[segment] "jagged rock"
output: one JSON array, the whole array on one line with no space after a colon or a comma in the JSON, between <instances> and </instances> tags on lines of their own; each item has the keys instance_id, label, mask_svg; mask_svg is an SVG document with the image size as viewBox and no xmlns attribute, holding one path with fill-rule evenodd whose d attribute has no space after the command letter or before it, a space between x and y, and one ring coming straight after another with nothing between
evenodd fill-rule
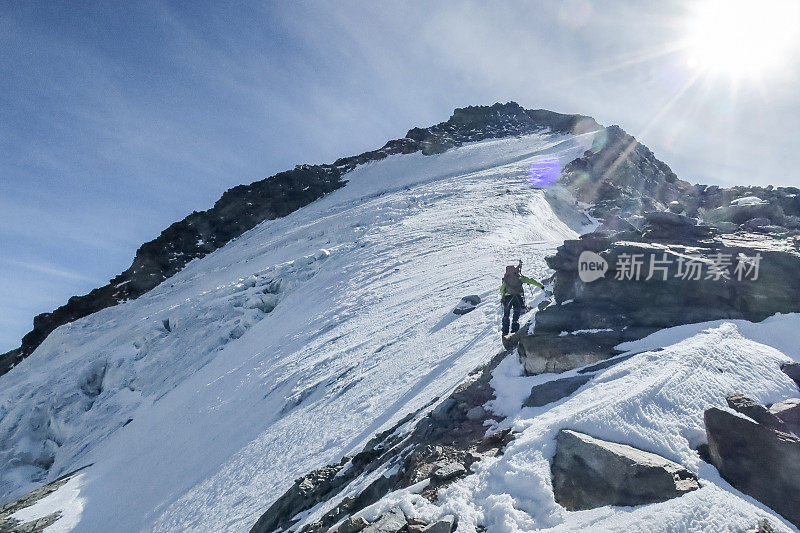
<instances>
[{"instance_id":1,"label":"jagged rock","mask_svg":"<svg viewBox=\"0 0 800 533\"><path fill-rule=\"evenodd\" d=\"M470 295L462 298L461 299L452 312L457 315L463 315L468 313L475 309L477 305L481 303L481 298L476 295Z\"/></svg>"},{"instance_id":2,"label":"jagged rock","mask_svg":"<svg viewBox=\"0 0 800 533\"><path fill-rule=\"evenodd\" d=\"M451 411L457 407L457 402L452 398L448 398L443 401L432 411L430 415L433 420L440 421L444 421L451 417L450 416Z\"/></svg>"},{"instance_id":3,"label":"jagged rock","mask_svg":"<svg viewBox=\"0 0 800 533\"><path fill-rule=\"evenodd\" d=\"M433 478L443 481L449 480L462 475L466 473L466 468L462 464L455 462L449 462L441 466L433 471Z\"/></svg>"},{"instance_id":4,"label":"jagged rock","mask_svg":"<svg viewBox=\"0 0 800 533\"><path fill-rule=\"evenodd\" d=\"M370 524L362 517L350 517L344 520L337 530L338 533L357 533L361 531L366 528Z\"/></svg>"},{"instance_id":5,"label":"jagged rock","mask_svg":"<svg viewBox=\"0 0 800 533\"><path fill-rule=\"evenodd\" d=\"M792 379L800 388L800 363L794 362L786 363L781 365L781 371Z\"/></svg>"},{"instance_id":6,"label":"jagged rock","mask_svg":"<svg viewBox=\"0 0 800 533\"><path fill-rule=\"evenodd\" d=\"M704 213L702 218L709 223L730 222L741 225L752 219L767 219L770 223L778 225L783 224L784 212L779 205L772 203L764 203L760 204L751 204L722 206Z\"/></svg>"},{"instance_id":7,"label":"jagged rock","mask_svg":"<svg viewBox=\"0 0 800 533\"><path fill-rule=\"evenodd\" d=\"M764 406L749 397L739 394L733 394L726 397L726 401L729 407L738 412L769 428L781 431L789 431L784 422Z\"/></svg>"},{"instance_id":8,"label":"jagged rock","mask_svg":"<svg viewBox=\"0 0 800 533\"><path fill-rule=\"evenodd\" d=\"M424 533L451 533L454 527L455 523L455 517L452 515L446 515L440 519L436 522L430 525L424 529Z\"/></svg>"},{"instance_id":9,"label":"jagged rock","mask_svg":"<svg viewBox=\"0 0 800 533\"><path fill-rule=\"evenodd\" d=\"M381 517L375 522L369 525L362 530L363 533L397 533L407 526L406 518L401 508L395 507Z\"/></svg>"},{"instance_id":10,"label":"jagged rock","mask_svg":"<svg viewBox=\"0 0 800 533\"><path fill-rule=\"evenodd\" d=\"M679 214L683 212L685 208L684 207L682 203L676 200L669 203L668 207L671 212Z\"/></svg>"},{"instance_id":11,"label":"jagged rock","mask_svg":"<svg viewBox=\"0 0 800 533\"><path fill-rule=\"evenodd\" d=\"M31 507L54 493L71 479L76 474L82 470L91 466L91 464L68 473L52 482L44 485L14 500L0 506L0 533L41 533L54 524L62 517L62 511L56 511L36 519L26 522L11 517L18 512Z\"/></svg>"},{"instance_id":12,"label":"jagged rock","mask_svg":"<svg viewBox=\"0 0 800 533\"><path fill-rule=\"evenodd\" d=\"M716 228L721 234L729 234L734 233L739 230L739 225L735 224L736 223L721 221L711 225Z\"/></svg>"},{"instance_id":13,"label":"jagged rock","mask_svg":"<svg viewBox=\"0 0 800 533\"><path fill-rule=\"evenodd\" d=\"M645 223L643 238L648 241L690 242L708 239L714 235L714 229L707 225L697 223L696 219L682 214L678 214L668 211L644 213Z\"/></svg>"},{"instance_id":14,"label":"jagged rock","mask_svg":"<svg viewBox=\"0 0 800 533\"><path fill-rule=\"evenodd\" d=\"M763 228L771 225L771 220L767 218L763 217L756 217L746 221L742 224L743 228L749 231L757 231Z\"/></svg>"},{"instance_id":15,"label":"jagged rock","mask_svg":"<svg viewBox=\"0 0 800 533\"><path fill-rule=\"evenodd\" d=\"M746 530L746 533L774 533L774 528L768 519L764 518L759 520L755 528L750 529Z\"/></svg>"},{"instance_id":16,"label":"jagged rock","mask_svg":"<svg viewBox=\"0 0 800 533\"><path fill-rule=\"evenodd\" d=\"M638 228L625 219L612 213L607 216L594 232L597 233L616 233L622 231L630 231L635 232L640 230Z\"/></svg>"},{"instance_id":17,"label":"jagged rock","mask_svg":"<svg viewBox=\"0 0 800 533\"><path fill-rule=\"evenodd\" d=\"M479 405L472 408L467 411L466 415L468 420L475 421L485 418L486 414L484 407Z\"/></svg>"},{"instance_id":18,"label":"jagged rock","mask_svg":"<svg viewBox=\"0 0 800 533\"><path fill-rule=\"evenodd\" d=\"M563 430L558 433L556 452L551 465L554 492L556 501L569 510L585 510L607 505L630 506L665 501L699 488L696 476L678 464L657 455L625 445L601 440L582 433L569 430Z\"/></svg>"},{"instance_id":19,"label":"jagged rock","mask_svg":"<svg viewBox=\"0 0 800 533\"><path fill-rule=\"evenodd\" d=\"M527 407L539 407L559 400L572 394L591 379L592 375L577 375L572 377L549 381L532 388L530 395L523 405Z\"/></svg>"},{"instance_id":20,"label":"jagged rock","mask_svg":"<svg viewBox=\"0 0 800 533\"><path fill-rule=\"evenodd\" d=\"M800 526L800 508L797 504L797 496L800 492L800 440L797 436L781 432L717 408L705 410L704 417L711 461L719 471L721 476L739 490L753 497L779 513L796 526Z\"/></svg>"},{"instance_id":21,"label":"jagged rock","mask_svg":"<svg viewBox=\"0 0 800 533\"><path fill-rule=\"evenodd\" d=\"M598 334L586 333L564 336L536 336L526 335L520 336L518 350L526 375L534 375L544 373L560 373L604 360L615 353L612 347L622 341L615 332L605 332Z\"/></svg>"},{"instance_id":22,"label":"jagged rock","mask_svg":"<svg viewBox=\"0 0 800 533\"><path fill-rule=\"evenodd\" d=\"M596 136L594 146L581 157L565 165L559 183L565 186L578 200L594 205L590 212L593 216L604 219L613 214L625 217L649 211L663 211L671 201L680 200L689 213L695 213L700 202L700 191L689 183L679 180L669 166L657 159L651 151L617 126L611 126L605 129L604 134Z\"/></svg>"},{"instance_id":23,"label":"jagged rock","mask_svg":"<svg viewBox=\"0 0 800 533\"><path fill-rule=\"evenodd\" d=\"M687 217L667 212L648 214L645 235L629 231L612 234L587 234L578 239L566 241L546 262L555 271L553 288L555 303L537 313L535 327L519 337L518 351L526 373L559 372L595 363L617 354L615 346L622 342L639 339L657 330L677 325L723 319L743 319L758 321L779 312L786 313L800 311L800 279L795 275L800 267L800 253L785 241L770 236L739 233L728 236L706 234L707 227L693 234ZM585 252L592 252L609 265L604 276L590 282L582 281L578 271L578 258ZM721 257L728 261L726 276L714 277L709 267ZM641 266L638 273L622 270L623 259L638 257ZM660 231L674 232L671 237L651 242L656 220ZM760 256L757 281L754 272L743 258L753 260ZM689 256L696 266L701 264L700 271L690 276L687 265Z\"/></svg>"},{"instance_id":24,"label":"jagged rock","mask_svg":"<svg viewBox=\"0 0 800 533\"><path fill-rule=\"evenodd\" d=\"M772 405L768 411L773 414L785 424L788 429L800 437L800 398L792 398Z\"/></svg>"}]
</instances>

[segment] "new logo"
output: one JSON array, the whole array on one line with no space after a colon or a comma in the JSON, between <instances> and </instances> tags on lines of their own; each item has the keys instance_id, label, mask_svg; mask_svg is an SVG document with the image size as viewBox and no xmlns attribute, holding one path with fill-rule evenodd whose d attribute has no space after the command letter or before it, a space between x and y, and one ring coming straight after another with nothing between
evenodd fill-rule
<instances>
[{"instance_id":1,"label":"new logo","mask_svg":"<svg viewBox=\"0 0 800 533\"><path fill-rule=\"evenodd\" d=\"M580 254L578 262L578 273L580 280L586 283L592 282L604 276L608 269L608 264L606 260L594 252L586 250Z\"/></svg>"}]
</instances>

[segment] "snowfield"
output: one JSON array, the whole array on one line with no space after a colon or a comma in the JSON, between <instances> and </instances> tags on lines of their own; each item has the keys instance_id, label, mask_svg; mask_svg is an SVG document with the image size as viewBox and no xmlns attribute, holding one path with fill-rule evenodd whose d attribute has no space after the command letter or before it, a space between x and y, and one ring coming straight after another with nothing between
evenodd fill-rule
<instances>
[{"instance_id":1,"label":"snowfield","mask_svg":"<svg viewBox=\"0 0 800 533\"><path fill-rule=\"evenodd\" d=\"M359 449L374 433L451 390L471 371L499 350L499 278L505 264L524 258L526 274L540 278L548 272L543 258L582 228L569 228L555 217L541 193L525 180L532 162L557 158L563 166L591 146L591 134L580 136L533 135L474 143L434 156L400 155L359 167L345 176L349 185L282 219L264 222L218 251L194 262L146 295L59 328L28 358L0 379L0 500L7 501L76 468L93 465L39 504L43 510L58 505L66 515L47 531L245 531L298 476ZM462 296L478 293L483 300L476 310L459 318L450 312Z\"/></svg>"}]
</instances>

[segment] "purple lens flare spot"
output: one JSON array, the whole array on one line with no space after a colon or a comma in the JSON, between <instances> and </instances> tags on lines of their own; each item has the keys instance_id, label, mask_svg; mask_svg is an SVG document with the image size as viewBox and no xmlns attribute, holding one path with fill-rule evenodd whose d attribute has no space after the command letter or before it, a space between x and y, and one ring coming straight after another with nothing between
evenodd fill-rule
<instances>
[{"instance_id":1,"label":"purple lens flare spot","mask_svg":"<svg viewBox=\"0 0 800 533\"><path fill-rule=\"evenodd\" d=\"M528 181L533 185L540 187L545 187L551 185L558 179L561 169L560 161L556 158L545 158L535 161L530 167L528 173Z\"/></svg>"}]
</instances>

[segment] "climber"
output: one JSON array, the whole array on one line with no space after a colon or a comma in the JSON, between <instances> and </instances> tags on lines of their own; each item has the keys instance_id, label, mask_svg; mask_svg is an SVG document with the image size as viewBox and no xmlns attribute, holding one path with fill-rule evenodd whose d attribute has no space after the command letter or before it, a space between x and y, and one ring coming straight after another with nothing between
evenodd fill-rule
<instances>
[{"instance_id":1,"label":"climber","mask_svg":"<svg viewBox=\"0 0 800 533\"><path fill-rule=\"evenodd\" d=\"M519 316L524 306L524 300L523 283L533 285L544 288L543 284L536 280L528 277L521 274L522 262L520 259L518 266L507 266L505 274L502 279L501 290L501 301L504 307L502 322L502 334L504 337L509 334L509 318L510 312L513 308L513 320L511 323L511 333L519 331Z\"/></svg>"}]
</instances>

